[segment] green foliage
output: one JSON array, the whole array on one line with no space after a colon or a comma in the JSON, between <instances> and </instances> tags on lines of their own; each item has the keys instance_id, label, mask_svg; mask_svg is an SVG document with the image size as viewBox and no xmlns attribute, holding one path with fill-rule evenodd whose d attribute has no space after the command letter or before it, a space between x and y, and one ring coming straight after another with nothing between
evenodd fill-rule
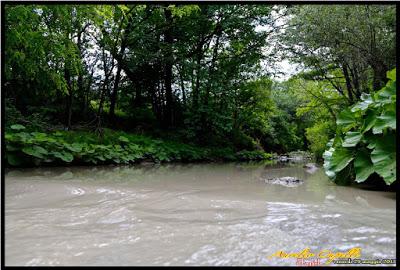
<instances>
[{"instance_id":1,"label":"green foliage","mask_svg":"<svg viewBox=\"0 0 400 270\"><path fill-rule=\"evenodd\" d=\"M326 145L328 143L330 135L332 128L332 124L328 121L324 122L316 122L315 124L308 128L306 128L306 137L309 142L309 148L314 155L318 158L322 157L323 152L325 151Z\"/></svg>"},{"instance_id":2,"label":"green foliage","mask_svg":"<svg viewBox=\"0 0 400 270\"><path fill-rule=\"evenodd\" d=\"M277 38L285 45L278 49L285 49L287 57L294 61L302 64L312 70L308 75L310 79L328 82L335 86L338 92L352 104L357 101L362 92L368 92L379 89L384 85L386 69L393 69L396 64L396 19L394 15L396 11L395 5L341 5L295 5L288 9L288 23L284 33Z\"/></svg>"},{"instance_id":3,"label":"green foliage","mask_svg":"<svg viewBox=\"0 0 400 270\"><path fill-rule=\"evenodd\" d=\"M19 124L14 124L13 126L12 124L10 128L14 130L21 130L25 129L25 127Z\"/></svg>"},{"instance_id":4,"label":"green foliage","mask_svg":"<svg viewBox=\"0 0 400 270\"><path fill-rule=\"evenodd\" d=\"M201 10L199 6L195 5L185 5L181 6L169 5L168 8L169 9L171 10L172 15L177 17L181 18L184 16L188 16L192 13L194 12L198 12Z\"/></svg>"},{"instance_id":5,"label":"green foliage","mask_svg":"<svg viewBox=\"0 0 400 270\"><path fill-rule=\"evenodd\" d=\"M9 99L5 99L5 126L6 130L11 129L15 131L17 130L42 131L48 128L50 123L48 115L45 111L51 112L51 108L29 108L29 115L22 115L21 113L13 104Z\"/></svg>"},{"instance_id":6,"label":"green foliage","mask_svg":"<svg viewBox=\"0 0 400 270\"><path fill-rule=\"evenodd\" d=\"M96 137L95 135L87 132L57 131L51 133L29 132L23 132L23 126L18 126L18 129L13 129L5 133L6 147L6 158L10 166L23 166L37 165L45 163L50 164L67 164L71 163L80 164L106 164L111 163L124 164L148 160L159 162L182 161L182 162L195 161L230 160L230 161L241 160L259 160L271 158L271 155L261 151L241 151L236 153L232 148L204 148L176 142L153 139L149 137L120 132L116 132L111 130L106 130L103 138Z\"/></svg>"},{"instance_id":7,"label":"green foliage","mask_svg":"<svg viewBox=\"0 0 400 270\"><path fill-rule=\"evenodd\" d=\"M300 104L301 100L294 95L295 90L292 83L288 81L280 83L272 81L266 78L262 78L243 85L243 89L240 94L240 103L239 120L240 126L243 131L257 142L257 144L270 151L283 152L304 149L304 131L303 120L296 116L296 110Z\"/></svg>"},{"instance_id":8,"label":"green foliage","mask_svg":"<svg viewBox=\"0 0 400 270\"><path fill-rule=\"evenodd\" d=\"M336 137L327 144L328 148L324 153L324 167L328 176L332 179L339 182L351 182L352 178L345 178L352 174L342 175L344 171L354 171L356 183L362 182L368 179L374 172L381 176L387 185L389 185L396 181L396 116L395 112L396 100L396 86L395 69L387 73L389 80L385 87L373 94L364 94L361 101L356 104L349 109L343 111L338 115L337 122L338 127Z\"/></svg>"},{"instance_id":9,"label":"green foliage","mask_svg":"<svg viewBox=\"0 0 400 270\"><path fill-rule=\"evenodd\" d=\"M374 171L373 165L370 158L370 154L369 152L364 150L360 150L356 155L356 157L354 161L354 168L356 176L355 182L362 182L366 180Z\"/></svg>"},{"instance_id":10,"label":"green foliage","mask_svg":"<svg viewBox=\"0 0 400 270\"><path fill-rule=\"evenodd\" d=\"M262 151L252 151L244 150L237 153L236 154L236 158L240 160L258 160L271 159L273 155Z\"/></svg>"},{"instance_id":11,"label":"green foliage","mask_svg":"<svg viewBox=\"0 0 400 270\"><path fill-rule=\"evenodd\" d=\"M305 126L305 133L308 147L317 159L321 159L327 143L332 135L334 135L336 126L335 127L336 111L340 110L345 104L344 98L328 83L319 81L312 81L304 79L306 73L302 73L291 79L291 82L294 94L300 101L300 105L296 109L296 116L302 118L302 121ZM307 73L313 73L311 71Z\"/></svg>"}]
</instances>

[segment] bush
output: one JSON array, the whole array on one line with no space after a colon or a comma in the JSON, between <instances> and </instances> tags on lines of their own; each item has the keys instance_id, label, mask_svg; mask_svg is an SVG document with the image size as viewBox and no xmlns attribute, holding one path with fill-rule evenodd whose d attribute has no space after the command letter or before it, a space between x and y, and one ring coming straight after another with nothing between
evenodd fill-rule
<instances>
[{"instance_id":1,"label":"bush","mask_svg":"<svg viewBox=\"0 0 400 270\"><path fill-rule=\"evenodd\" d=\"M91 133L83 131L57 131L49 133L35 132L28 132L23 125L16 124L11 126L5 135L6 145L6 157L8 165L13 166L24 166L39 165L43 163L52 164L108 164L112 163L117 164L125 164L137 162L144 160L150 160L157 162L183 161L185 162L200 161L223 160L231 161L240 160L249 160L269 158L269 155L261 151L244 151L236 153L232 148L205 148L187 144L151 138L150 137L105 129L103 137L98 137Z\"/></svg>"},{"instance_id":2,"label":"bush","mask_svg":"<svg viewBox=\"0 0 400 270\"><path fill-rule=\"evenodd\" d=\"M385 87L373 94L362 94L361 101L350 108L341 112L338 117L337 122L338 127L335 138L329 141L327 150L323 153L324 161L324 167L327 175L336 182L342 184L347 184L353 180L358 183L365 181L374 173L378 174L384 181L388 185L393 184L396 180L396 68L388 73L389 80Z\"/></svg>"},{"instance_id":3,"label":"bush","mask_svg":"<svg viewBox=\"0 0 400 270\"><path fill-rule=\"evenodd\" d=\"M322 158L322 156L324 152L330 136L332 132L331 133L332 128L331 125L329 121L325 122L319 122L315 123L312 127L306 128L306 137L309 143L309 148L314 155L318 159Z\"/></svg>"},{"instance_id":4,"label":"bush","mask_svg":"<svg viewBox=\"0 0 400 270\"><path fill-rule=\"evenodd\" d=\"M50 117L46 114L46 110L42 108L41 110L37 109L35 110L31 108L28 112L28 115L23 115L14 105L11 99L5 98L5 126L8 130L12 125L19 124L23 125L29 130L38 130L43 131L49 128Z\"/></svg>"}]
</instances>

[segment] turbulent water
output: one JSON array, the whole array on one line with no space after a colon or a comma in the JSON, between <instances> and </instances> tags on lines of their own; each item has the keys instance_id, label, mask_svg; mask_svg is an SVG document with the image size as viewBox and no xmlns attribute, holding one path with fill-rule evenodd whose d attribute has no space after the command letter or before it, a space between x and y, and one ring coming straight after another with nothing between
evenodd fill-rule
<instances>
[{"instance_id":1,"label":"turbulent water","mask_svg":"<svg viewBox=\"0 0 400 270\"><path fill-rule=\"evenodd\" d=\"M394 258L396 244L395 193L374 191L337 186L329 182L321 168L311 175L301 164L273 165L227 163L223 164L158 165L116 167L112 166L100 167L44 168L8 171L5 177L5 265L296 265L296 258L269 257L277 252L298 253L308 247L315 254L323 250L343 253L354 247L361 247L361 259ZM265 183L263 179L288 176L296 177L305 181L296 186L286 186Z\"/></svg>"}]
</instances>

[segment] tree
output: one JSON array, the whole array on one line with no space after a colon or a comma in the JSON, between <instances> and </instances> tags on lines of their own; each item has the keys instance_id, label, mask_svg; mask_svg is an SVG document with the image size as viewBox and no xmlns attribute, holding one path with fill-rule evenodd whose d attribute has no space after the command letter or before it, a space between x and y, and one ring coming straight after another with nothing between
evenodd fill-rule
<instances>
[{"instance_id":1,"label":"tree","mask_svg":"<svg viewBox=\"0 0 400 270\"><path fill-rule=\"evenodd\" d=\"M307 68L314 70L314 79L329 81L341 95L347 97L350 104L359 100L363 92L369 92L373 89L378 89L386 83L385 71L395 66L395 7L390 5L334 5L324 6L316 5L308 6L304 5L290 8L289 25L284 33L280 37L282 44L287 50L287 54L292 60L303 64Z\"/></svg>"}]
</instances>

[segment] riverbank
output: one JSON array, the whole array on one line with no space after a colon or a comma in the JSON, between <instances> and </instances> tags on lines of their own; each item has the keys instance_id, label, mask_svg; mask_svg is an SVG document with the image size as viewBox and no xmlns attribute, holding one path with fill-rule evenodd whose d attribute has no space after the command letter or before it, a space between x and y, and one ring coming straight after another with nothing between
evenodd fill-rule
<instances>
[{"instance_id":1,"label":"riverbank","mask_svg":"<svg viewBox=\"0 0 400 270\"><path fill-rule=\"evenodd\" d=\"M126 164L144 162L178 162L213 161L242 161L271 159L274 155L258 150L239 150L228 147L205 147L141 135L105 129L101 137L89 131L67 131L59 130L45 133L41 132L30 132L20 125L16 125L5 134L7 164L12 167L26 167L44 165L73 165L86 164L90 165L105 164Z\"/></svg>"}]
</instances>

